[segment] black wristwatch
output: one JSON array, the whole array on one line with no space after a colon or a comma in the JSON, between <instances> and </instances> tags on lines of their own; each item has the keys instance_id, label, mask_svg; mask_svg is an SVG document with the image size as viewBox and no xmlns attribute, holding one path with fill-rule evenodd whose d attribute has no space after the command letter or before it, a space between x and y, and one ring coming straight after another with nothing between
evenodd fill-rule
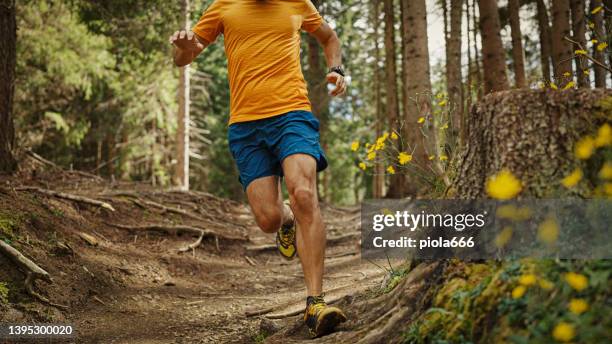
<instances>
[{"instance_id":1,"label":"black wristwatch","mask_svg":"<svg viewBox=\"0 0 612 344\"><path fill-rule=\"evenodd\" d=\"M335 72L335 73L339 74L343 77L345 77L345 72L342 66L334 66L336 67L332 67L329 69L329 73Z\"/></svg>"}]
</instances>

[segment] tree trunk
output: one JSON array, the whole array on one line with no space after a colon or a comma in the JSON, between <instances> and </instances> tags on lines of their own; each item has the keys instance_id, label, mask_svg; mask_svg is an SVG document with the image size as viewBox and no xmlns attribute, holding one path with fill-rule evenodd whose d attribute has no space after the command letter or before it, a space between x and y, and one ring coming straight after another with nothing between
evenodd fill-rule
<instances>
[{"instance_id":1,"label":"tree trunk","mask_svg":"<svg viewBox=\"0 0 612 344\"><path fill-rule=\"evenodd\" d=\"M404 138L407 145L406 150L413 151L414 163L423 168L427 168L428 162L424 136L418 123L420 117L431 114L431 88L429 58L427 28L426 0L402 0L402 16L404 24L402 33L404 45L403 57L404 61ZM413 194L416 186L414 182L407 181L405 190Z\"/></svg>"},{"instance_id":2,"label":"tree trunk","mask_svg":"<svg viewBox=\"0 0 612 344\"><path fill-rule=\"evenodd\" d=\"M385 60L386 82L386 107L389 130L398 132L400 134L401 123L399 115L398 85L397 76L396 46L395 41L395 33L394 0L384 0L385 30ZM390 177L390 185L386 197L391 198L400 198L404 194L403 189L404 179L402 173L398 173ZM398 140L397 146L398 150L402 149L401 144L401 140Z\"/></svg>"},{"instance_id":3,"label":"tree trunk","mask_svg":"<svg viewBox=\"0 0 612 344\"><path fill-rule=\"evenodd\" d=\"M574 50L586 49L586 34L585 11L585 0L570 0L571 12L572 20L573 40L579 43L574 45ZM590 87L590 79L588 75L583 72L587 69L586 59L581 55L576 55L575 58L576 73L578 81L578 86L586 88Z\"/></svg>"},{"instance_id":4,"label":"tree trunk","mask_svg":"<svg viewBox=\"0 0 612 344\"><path fill-rule=\"evenodd\" d=\"M500 24L498 7L496 0L479 0L480 18L480 27L482 38L482 43L483 63L485 83L485 93L500 91L505 90L509 88L506 72L504 50L500 33Z\"/></svg>"},{"instance_id":5,"label":"tree trunk","mask_svg":"<svg viewBox=\"0 0 612 344\"><path fill-rule=\"evenodd\" d=\"M14 90L16 55L16 33L15 0L0 0L0 172L13 172L16 167L16 162L13 156L14 140L14 127L12 115Z\"/></svg>"},{"instance_id":6,"label":"tree trunk","mask_svg":"<svg viewBox=\"0 0 612 344\"><path fill-rule=\"evenodd\" d=\"M178 117L177 142L177 162L175 174L175 183L183 190L189 190L189 156L190 152L189 148L190 140L190 72L190 66L180 67L180 75L178 101L179 110ZM185 29L190 29L190 8L189 0L182 0L182 5L184 24Z\"/></svg>"},{"instance_id":7,"label":"tree trunk","mask_svg":"<svg viewBox=\"0 0 612 344\"><path fill-rule=\"evenodd\" d=\"M541 60L542 74L543 78L546 83L550 83L551 79L551 72L550 68L551 58L552 53L551 50L551 41L550 22L548 12L546 5L543 0L537 0L537 12L540 41L540 56Z\"/></svg>"},{"instance_id":8,"label":"tree trunk","mask_svg":"<svg viewBox=\"0 0 612 344\"><path fill-rule=\"evenodd\" d=\"M452 137L456 138L456 143L460 142L462 136L463 110L462 83L462 75L461 71L462 67L461 60L462 26L463 4L464 0L451 0L450 5L450 34L447 38L447 64L446 68L447 84L447 91L449 99L453 107L452 118L453 133Z\"/></svg>"},{"instance_id":9,"label":"tree trunk","mask_svg":"<svg viewBox=\"0 0 612 344\"><path fill-rule=\"evenodd\" d=\"M550 191L559 188L561 179L570 173L578 164L574 157L574 145L582 137L595 131L596 123L604 121L612 115L610 109L603 109L600 104L602 99L612 97L612 90L587 90L581 89L562 92L547 90L517 90L497 93L488 96L471 111L467 119L467 143L460 157L457 172L449 196L470 199L477 199L485 196L486 179L504 169L508 169L522 182L524 189L520 196L540 198L552 196Z\"/></svg>"},{"instance_id":10,"label":"tree trunk","mask_svg":"<svg viewBox=\"0 0 612 344\"><path fill-rule=\"evenodd\" d=\"M552 2L553 21L552 32L552 51L554 76L559 83L564 83L571 80L572 66L572 44L566 40L565 37L571 37L570 26L570 11L569 0L556 0Z\"/></svg>"},{"instance_id":11,"label":"tree trunk","mask_svg":"<svg viewBox=\"0 0 612 344\"><path fill-rule=\"evenodd\" d=\"M598 40L598 42L607 42L606 32L603 21L604 15L604 10L600 10L598 13L594 14L592 18L594 25L594 31L593 29L594 38ZM595 87L600 88L606 88L606 77L607 71L602 67L594 64L595 83ZM605 50L600 51L597 48L598 44L594 44L593 54L593 58L602 63L606 65L606 59ZM591 11L598 7L603 5L602 0L591 0Z\"/></svg>"},{"instance_id":12,"label":"tree trunk","mask_svg":"<svg viewBox=\"0 0 612 344\"><path fill-rule=\"evenodd\" d=\"M469 0L466 0L465 3L467 31L467 57L468 61L467 78L467 86L466 109L465 107L466 113L470 111L473 100L472 96L473 78L473 60L472 56L471 29L471 14ZM463 116L463 122L461 134L462 134L461 141L463 144L465 141L465 116Z\"/></svg>"},{"instance_id":13,"label":"tree trunk","mask_svg":"<svg viewBox=\"0 0 612 344\"><path fill-rule=\"evenodd\" d=\"M472 0L472 17L473 31L472 29L474 49L475 55L474 55L476 83L477 87L477 100L480 101L484 95L483 89L484 91L483 79L481 69L481 60L479 52L478 41L478 34L479 26L477 23L479 22L478 17L476 14L476 0ZM470 0L467 0L469 4Z\"/></svg>"},{"instance_id":14,"label":"tree trunk","mask_svg":"<svg viewBox=\"0 0 612 344\"><path fill-rule=\"evenodd\" d=\"M525 72L524 56L519 11L520 7L519 0L508 0L509 21L511 29L512 43L512 52L514 64L515 84L517 88L523 88L527 87Z\"/></svg>"},{"instance_id":15,"label":"tree trunk","mask_svg":"<svg viewBox=\"0 0 612 344\"><path fill-rule=\"evenodd\" d=\"M383 127L385 122L385 118L382 107L381 94L381 81L379 63L381 57L379 41L380 11L380 0L374 0L372 4L373 8L372 15L372 22L374 30L375 58L376 63L373 68L374 78L376 122L376 138L383 136ZM373 180L373 199L383 198L384 192L385 172L384 165L378 161L375 164ZM385 10L386 8L386 4L387 0L385 0Z\"/></svg>"}]
</instances>

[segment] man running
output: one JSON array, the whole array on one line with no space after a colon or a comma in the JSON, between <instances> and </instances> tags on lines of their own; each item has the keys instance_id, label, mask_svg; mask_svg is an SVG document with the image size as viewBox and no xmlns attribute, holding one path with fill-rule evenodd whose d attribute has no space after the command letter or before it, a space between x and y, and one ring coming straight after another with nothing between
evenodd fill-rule
<instances>
[{"instance_id":1,"label":"man running","mask_svg":"<svg viewBox=\"0 0 612 344\"><path fill-rule=\"evenodd\" d=\"M310 0L215 0L191 31L177 31L169 40L175 46L174 59L177 66L189 65L205 48L223 34L227 59L231 98L231 110L228 136L230 149L239 170L241 183L246 191L249 203L259 227L266 233L275 233L279 252L287 259L293 258L297 252L301 261L307 290L306 308L304 318L312 336L317 337L332 332L339 323L346 321L346 316L339 308L327 306L323 298L322 282L326 236L318 202L316 183L316 174L327 167L327 161L319 142L319 121L313 116L300 63L300 31L304 30L316 38L323 47L329 69L326 82L336 85L330 93L333 97L342 95L346 89L339 38L322 18ZM289 195L289 208L283 203L280 181L284 177Z\"/></svg>"}]
</instances>

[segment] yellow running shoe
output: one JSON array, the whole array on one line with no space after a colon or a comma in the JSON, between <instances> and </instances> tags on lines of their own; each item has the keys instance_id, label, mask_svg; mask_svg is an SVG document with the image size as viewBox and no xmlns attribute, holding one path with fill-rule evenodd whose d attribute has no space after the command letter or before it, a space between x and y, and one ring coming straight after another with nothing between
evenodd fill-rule
<instances>
[{"instance_id":1,"label":"yellow running shoe","mask_svg":"<svg viewBox=\"0 0 612 344\"><path fill-rule=\"evenodd\" d=\"M288 260L290 260L294 258L297 251L296 244L296 230L297 225L295 225L296 221L293 221L293 223L283 225L278 231L276 237L276 245L281 256Z\"/></svg>"},{"instance_id":2,"label":"yellow running shoe","mask_svg":"<svg viewBox=\"0 0 612 344\"><path fill-rule=\"evenodd\" d=\"M322 296L309 296L307 299L307 307L304 316L304 320L309 329L309 332L312 338L315 338L332 333L335 329L337 325L347 320L346 316L338 307L327 306Z\"/></svg>"}]
</instances>

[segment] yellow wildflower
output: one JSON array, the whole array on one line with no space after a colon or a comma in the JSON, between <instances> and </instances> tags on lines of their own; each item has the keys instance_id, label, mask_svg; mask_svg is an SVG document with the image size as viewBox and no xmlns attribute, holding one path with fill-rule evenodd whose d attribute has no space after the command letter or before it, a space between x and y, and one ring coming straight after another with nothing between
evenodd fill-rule
<instances>
[{"instance_id":1,"label":"yellow wildflower","mask_svg":"<svg viewBox=\"0 0 612 344\"><path fill-rule=\"evenodd\" d=\"M596 49L601 52L601 51L605 50L608 46L608 43L606 42L602 42L597 45Z\"/></svg>"},{"instance_id":2,"label":"yellow wildflower","mask_svg":"<svg viewBox=\"0 0 612 344\"><path fill-rule=\"evenodd\" d=\"M576 143L575 150L575 155L580 159L585 160L589 158L590 158L594 151L595 147L595 140L590 136L585 136Z\"/></svg>"},{"instance_id":3,"label":"yellow wildflower","mask_svg":"<svg viewBox=\"0 0 612 344\"><path fill-rule=\"evenodd\" d=\"M584 71L583 69L583 74L589 76L590 74L590 70L586 69Z\"/></svg>"},{"instance_id":4,"label":"yellow wildflower","mask_svg":"<svg viewBox=\"0 0 612 344\"><path fill-rule=\"evenodd\" d=\"M597 39L592 39L591 42L593 44L595 44L599 42Z\"/></svg>"},{"instance_id":5,"label":"yellow wildflower","mask_svg":"<svg viewBox=\"0 0 612 344\"><path fill-rule=\"evenodd\" d=\"M447 100L443 100L439 102L438 105L442 107L443 107L447 104Z\"/></svg>"},{"instance_id":6,"label":"yellow wildflower","mask_svg":"<svg viewBox=\"0 0 612 344\"><path fill-rule=\"evenodd\" d=\"M397 173L396 172L393 166L389 166L387 169L387 171L388 173L393 175L393 174Z\"/></svg>"},{"instance_id":7,"label":"yellow wildflower","mask_svg":"<svg viewBox=\"0 0 612 344\"><path fill-rule=\"evenodd\" d=\"M524 274L519 277L518 281L520 285L527 286L535 285L537 281L537 277L533 274Z\"/></svg>"},{"instance_id":8,"label":"yellow wildflower","mask_svg":"<svg viewBox=\"0 0 612 344\"><path fill-rule=\"evenodd\" d=\"M589 28L592 29L596 26L595 25L593 22L589 22L588 25Z\"/></svg>"},{"instance_id":9,"label":"yellow wildflower","mask_svg":"<svg viewBox=\"0 0 612 344\"><path fill-rule=\"evenodd\" d=\"M553 82L551 82L550 85L551 89L556 90L558 90L558 86Z\"/></svg>"},{"instance_id":10,"label":"yellow wildflower","mask_svg":"<svg viewBox=\"0 0 612 344\"><path fill-rule=\"evenodd\" d=\"M583 177L583 173L581 169L580 168L576 168L571 174L562 179L561 184L567 188L569 188L573 187L578 184L578 183Z\"/></svg>"},{"instance_id":11,"label":"yellow wildflower","mask_svg":"<svg viewBox=\"0 0 612 344\"><path fill-rule=\"evenodd\" d=\"M574 81L572 81L568 82L564 87L563 90L567 90L572 88L576 85Z\"/></svg>"},{"instance_id":12,"label":"yellow wildflower","mask_svg":"<svg viewBox=\"0 0 612 344\"><path fill-rule=\"evenodd\" d=\"M513 299L518 299L522 297L524 297L523 296L527 290L526 286L520 285L513 289L511 294Z\"/></svg>"},{"instance_id":13,"label":"yellow wildflower","mask_svg":"<svg viewBox=\"0 0 612 344\"><path fill-rule=\"evenodd\" d=\"M567 77L571 76L571 73L570 72L566 72L562 75L565 77Z\"/></svg>"},{"instance_id":14,"label":"yellow wildflower","mask_svg":"<svg viewBox=\"0 0 612 344\"><path fill-rule=\"evenodd\" d=\"M603 6L599 6L595 8L591 11L591 14L596 14L600 12L603 8Z\"/></svg>"},{"instance_id":15,"label":"yellow wildflower","mask_svg":"<svg viewBox=\"0 0 612 344\"><path fill-rule=\"evenodd\" d=\"M577 315L579 315L587 311L589 307L588 303L583 299L573 298L575 299L571 299L568 305L568 309L573 313Z\"/></svg>"},{"instance_id":16,"label":"yellow wildflower","mask_svg":"<svg viewBox=\"0 0 612 344\"><path fill-rule=\"evenodd\" d=\"M612 183L608 182L606 183L605 183L603 187L604 187L604 192L605 192L607 196L612 196Z\"/></svg>"},{"instance_id":17,"label":"yellow wildflower","mask_svg":"<svg viewBox=\"0 0 612 344\"><path fill-rule=\"evenodd\" d=\"M391 139L396 140L400 137L394 132L391 134Z\"/></svg>"},{"instance_id":18,"label":"yellow wildflower","mask_svg":"<svg viewBox=\"0 0 612 344\"><path fill-rule=\"evenodd\" d=\"M430 155L428 158L428 160L431 160L429 161L434 160L435 156L436 155Z\"/></svg>"},{"instance_id":19,"label":"yellow wildflower","mask_svg":"<svg viewBox=\"0 0 612 344\"><path fill-rule=\"evenodd\" d=\"M521 181L516 178L509 170L504 169L496 175L489 177L486 183L486 190L489 195L493 198L503 200L511 199L517 196L522 190Z\"/></svg>"},{"instance_id":20,"label":"yellow wildflower","mask_svg":"<svg viewBox=\"0 0 612 344\"><path fill-rule=\"evenodd\" d=\"M575 336L575 330L574 326L568 323L564 322L559 322L555 327L553 330L552 335L557 341L564 342L568 342L572 340Z\"/></svg>"},{"instance_id":21,"label":"yellow wildflower","mask_svg":"<svg viewBox=\"0 0 612 344\"><path fill-rule=\"evenodd\" d=\"M411 161L412 161L413 157L412 155L404 152L400 152L398 156L398 158L400 165L404 165Z\"/></svg>"},{"instance_id":22,"label":"yellow wildflower","mask_svg":"<svg viewBox=\"0 0 612 344\"><path fill-rule=\"evenodd\" d=\"M419 124L421 124L425 122L425 117L420 117L417 122Z\"/></svg>"},{"instance_id":23,"label":"yellow wildflower","mask_svg":"<svg viewBox=\"0 0 612 344\"><path fill-rule=\"evenodd\" d=\"M513 232L512 228L508 226L507 225L495 238L494 243L498 248L502 248L507 245L507 243L511 240Z\"/></svg>"},{"instance_id":24,"label":"yellow wildflower","mask_svg":"<svg viewBox=\"0 0 612 344\"><path fill-rule=\"evenodd\" d=\"M550 290L554 288L554 284L551 282L545 279L539 279L538 282L539 287L545 290Z\"/></svg>"},{"instance_id":25,"label":"yellow wildflower","mask_svg":"<svg viewBox=\"0 0 612 344\"><path fill-rule=\"evenodd\" d=\"M360 169L365 171L367 169L367 165L363 162L360 162L359 165L358 165Z\"/></svg>"},{"instance_id":26,"label":"yellow wildflower","mask_svg":"<svg viewBox=\"0 0 612 344\"><path fill-rule=\"evenodd\" d=\"M540 89L545 89L546 87L545 83L541 82L538 84L538 85Z\"/></svg>"},{"instance_id":27,"label":"yellow wildflower","mask_svg":"<svg viewBox=\"0 0 612 344\"><path fill-rule=\"evenodd\" d=\"M597 147L601 147L608 146L612 144L612 127L607 123L603 124L598 130L598 133L596 138L595 139L595 146Z\"/></svg>"},{"instance_id":28,"label":"yellow wildflower","mask_svg":"<svg viewBox=\"0 0 612 344\"><path fill-rule=\"evenodd\" d=\"M351 150L353 151L357 151L359 149L360 145L359 141L355 141L351 143Z\"/></svg>"},{"instance_id":29,"label":"yellow wildflower","mask_svg":"<svg viewBox=\"0 0 612 344\"><path fill-rule=\"evenodd\" d=\"M449 124L447 123L446 123L440 128L443 130L445 130L449 128Z\"/></svg>"},{"instance_id":30,"label":"yellow wildflower","mask_svg":"<svg viewBox=\"0 0 612 344\"><path fill-rule=\"evenodd\" d=\"M445 95L444 93L438 93L436 96L437 99L443 99Z\"/></svg>"},{"instance_id":31,"label":"yellow wildflower","mask_svg":"<svg viewBox=\"0 0 612 344\"><path fill-rule=\"evenodd\" d=\"M599 177L602 179L608 180L612 179L612 163L610 162L606 162L603 166L599 173Z\"/></svg>"},{"instance_id":32,"label":"yellow wildflower","mask_svg":"<svg viewBox=\"0 0 612 344\"><path fill-rule=\"evenodd\" d=\"M375 153L377 152L373 151L369 153L368 152L367 159L368 160L370 161L375 159L377 154Z\"/></svg>"},{"instance_id":33,"label":"yellow wildflower","mask_svg":"<svg viewBox=\"0 0 612 344\"><path fill-rule=\"evenodd\" d=\"M576 50L574 53L577 55L586 55L587 53L587 51L585 50Z\"/></svg>"},{"instance_id":34,"label":"yellow wildflower","mask_svg":"<svg viewBox=\"0 0 612 344\"><path fill-rule=\"evenodd\" d=\"M547 244L552 244L556 242L558 238L559 232L559 226L557 222L554 218L548 218L538 226L538 239L543 242Z\"/></svg>"},{"instance_id":35,"label":"yellow wildflower","mask_svg":"<svg viewBox=\"0 0 612 344\"><path fill-rule=\"evenodd\" d=\"M448 160L448 156L444 155L440 155L439 158L440 161L446 161Z\"/></svg>"},{"instance_id":36,"label":"yellow wildflower","mask_svg":"<svg viewBox=\"0 0 612 344\"><path fill-rule=\"evenodd\" d=\"M564 275L565 280L571 287L577 291L581 291L587 288L588 286L588 278L585 276L581 274L572 272L569 272Z\"/></svg>"}]
</instances>

